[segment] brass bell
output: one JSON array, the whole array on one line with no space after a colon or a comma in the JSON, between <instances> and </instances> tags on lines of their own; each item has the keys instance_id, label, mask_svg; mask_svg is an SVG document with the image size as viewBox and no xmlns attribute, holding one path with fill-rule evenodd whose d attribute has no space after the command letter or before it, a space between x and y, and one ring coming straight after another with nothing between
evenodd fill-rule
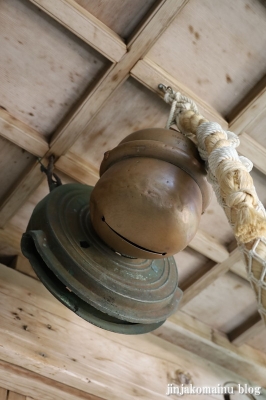
<instances>
[{"instance_id":1,"label":"brass bell","mask_svg":"<svg viewBox=\"0 0 266 400\"><path fill-rule=\"evenodd\" d=\"M145 258L152 259L168 257L184 249L195 235L199 224L200 218L210 201L210 186L207 182L204 167L194 144L180 133L173 130L154 128L135 132L128 136L114 149L105 153L100 169L100 179L93 190L90 200L90 206L92 223L95 230L105 243L118 253L138 258Z\"/></svg>"},{"instance_id":2,"label":"brass bell","mask_svg":"<svg viewBox=\"0 0 266 400\"><path fill-rule=\"evenodd\" d=\"M56 187L50 182L50 192L35 208L21 242L22 252L29 260L37 275L50 292L67 307L84 319L97 326L117 333L132 334L146 333L159 327L177 308L183 293L178 286L178 274L174 259L171 255L183 249L195 235L201 214L207 206L210 199L210 191L204 167L192 142L178 132L164 129L147 129L130 134L114 149L105 153L100 170L100 179L94 188L80 184L67 184Z\"/></svg>"}]
</instances>

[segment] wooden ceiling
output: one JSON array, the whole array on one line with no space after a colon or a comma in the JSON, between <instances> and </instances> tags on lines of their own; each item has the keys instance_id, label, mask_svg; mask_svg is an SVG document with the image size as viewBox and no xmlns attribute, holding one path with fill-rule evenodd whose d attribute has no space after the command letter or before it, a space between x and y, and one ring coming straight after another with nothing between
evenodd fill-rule
<instances>
[{"instance_id":1,"label":"wooden ceiling","mask_svg":"<svg viewBox=\"0 0 266 400\"><path fill-rule=\"evenodd\" d=\"M212 383L241 378L266 387L266 331L258 314L255 296L246 278L245 268L226 218L214 197L200 224L200 229L188 248L175 256L178 268L180 285L184 292L180 311L153 334L145 335L141 338L126 338L104 332L87 324L60 306L34 278L34 274L20 253L20 240L34 207L48 192L48 186L38 164L39 157L45 164L51 154L56 155L56 170L64 182L78 182L94 185L98 178L98 169L105 151L113 148L129 133L145 127L164 127L170 107L162 100L157 84L162 83L171 86L194 100L205 117L240 135L239 152L253 161L252 176L261 201L266 205L266 9L264 1L254 0L76 0L5 0L0 3L0 261L7 266L16 255L15 267L27 276L2 266L0 270L0 299L1 303L0 354L1 386L36 399L68 399L87 398L88 392L106 399L126 398L164 398L167 381L177 381L175 363L183 362L182 370L192 370L193 382L205 382L207 375ZM83 358L88 328L95 351L91 356L96 364L96 369L90 368ZM18 314L10 320L13 308L21 302L28 311L23 325ZM67 354L51 329L44 333L43 326L56 325L68 350ZM47 350L40 356L38 336ZM37 322L31 335L31 315L36 316ZM59 381L51 391L48 379ZM103 361L105 344L108 351L107 361ZM84 376L87 367L91 376L90 380ZM19 376L16 387L11 376ZM115 353L119 346L121 353L117 360ZM104 386L99 379L100 371L104 377ZM40 384L36 373L45 377ZM27 380L34 389L25 389ZM115 368L119 377L111 376ZM102 342L95 345L100 334ZM70 331L64 328L65 320ZM70 333L79 339L69 338ZM147 374L145 382L141 374Z\"/></svg>"}]
</instances>

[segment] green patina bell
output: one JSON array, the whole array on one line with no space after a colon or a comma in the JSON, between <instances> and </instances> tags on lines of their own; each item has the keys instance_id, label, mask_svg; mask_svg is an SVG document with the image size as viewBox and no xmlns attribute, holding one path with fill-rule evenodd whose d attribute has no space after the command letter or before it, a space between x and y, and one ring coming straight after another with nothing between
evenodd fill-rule
<instances>
[{"instance_id":1,"label":"green patina bell","mask_svg":"<svg viewBox=\"0 0 266 400\"><path fill-rule=\"evenodd\" d=\"M103 329L126 334L136 334L149 332L160 326L169 316L175 312L182 296L182 292L178 287L178 277L176 265L172 255L186 246L196 233L200 216L208 204L210 197L210 191L206 180L205 171L193 144L177 132L163 129L151 129L133 133L125 139L113 151L105 153L100 172L101 177L95 188L80 184L69 184L56 187L50 186L51 192L35 208L21 242L22 252L29 260L37 275L50 292L60 301L82 318Z\"/></svg>"}]
</instances>

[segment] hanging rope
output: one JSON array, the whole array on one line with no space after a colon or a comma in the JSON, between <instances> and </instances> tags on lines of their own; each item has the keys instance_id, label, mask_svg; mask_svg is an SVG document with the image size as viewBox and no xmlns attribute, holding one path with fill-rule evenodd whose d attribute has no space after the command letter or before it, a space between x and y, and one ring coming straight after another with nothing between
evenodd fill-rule
<instances>
[{"instance_id":1,"label":"hanging rope","mask_svg":"<svg viewBox=\"0 0 266 400\"><path fill-rule=\"evenodd\" d=\"M193 101L170 88L160 84L159 89L165 92L164 100L171 105L171 109L167 124L167 129L175 124L181 132L192 140L197 145L201 158L206 162L208 180L212 185L219 203L224 209L226 215L232 227L240 249L244 253L247 264L248 277L258 299L259 310L266 323L266 212L257 195L250 172L253 166L252 162L245 157L239 156L235 148L240 144L238 136L229 131L225 131L218 123L210 122L199 113L197 107Z\"/></svg>"}]
</instances>

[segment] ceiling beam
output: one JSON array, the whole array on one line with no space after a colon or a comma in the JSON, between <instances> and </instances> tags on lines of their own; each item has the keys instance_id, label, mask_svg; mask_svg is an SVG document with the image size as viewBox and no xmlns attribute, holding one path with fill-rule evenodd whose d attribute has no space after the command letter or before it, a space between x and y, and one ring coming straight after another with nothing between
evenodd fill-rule
<instances>
[{"instance_id":1,"label":"ceiling beam","mask_svg":"<svg viewBox=\"0 0 266 400\"><path fill-rule=\"evenodd\" d=\"M49 145L45 137L44 137L38 132L9 114L6 110L0 109L0 136L1 136L18 146L32 154L38 157L42 157L49 149Z\"/></svg>"},{"instance_id":2,"label":"ceiling beam","mask_svg":"<svg viewBox=\"0 0 266 400\"><path fill-rule=\"evenodd\" d=\"M119 62L126 53L127 49L125 44L121 37L119 36L75 1L73 0L60 0L56 1L52 0L29 0L34 4L45 12L84 41L113 62Z\"/></svg>"},{"instance_id":3,"label":"ceiling beam","mask_svg":"<svg viewBox=\"0 0 266 400\"><path fill-rule=\"evenodd\" d=\"M25 171L22 177L11 190L10 190L2 201L0 207L0 228L4 228L7 223L26 201L30 195L32 193L36 190L45 178L44 174L40 172L40 164L36 161Z\"/></svg>"},{"instance_id":4,"label":"ceiling beam","mask_svg":"<svg viewBox=\"0 0 266 400\"><path fill-rule=\"evenodd\" d=\"M222 367L228 368L233 372L240 372L248 380L253 381L262 386L265 386L266 362L266 355L263 353L249 346L244 344L240 348L231 343L226 335L213 329L212 327L205 324L195 318L188 315L181 310L169 318L164 325L157 329L154 334L163 339L172 343L177 346L184 348L210 361L214 362Z\"/></svg>"},{"instance_id":5,"label":"ceiling beam","mask_svg":"<svg viewBox=\"0 0 266 400\"><path fill-rule=\"evenodd\" d=\"M193 353L150 334L135 336L119 335L99 329L81 319L53 298L40 282L4 266L0 266L0 316L1 320L0 331L1 344L0 349L0 359L44 376L85 392L107 399L121 400L121 392L124 397L132 400L138 397L145 399L164 399L168 382L177 383L184 375L196 386L217 386L229 380L235 380L240 383L246 382L246 370L239 369L239 373L226 369ZM265 355L251 349L252 355L257 354L257 364L253 359L245 362L253 365L254 371L249 377L249 382L254 375L256 385L260 383L265 377ZM213 395L215 399L220 399L220 395ZM192 397L200 400L202 395ZM223 357L227 356L226 350Z\"/></svg>"},{"instance_id":6,"label":"ceiling beam","mask_svg":"<svg viewBox=\"0 0 266 400\"><path fill-rule=\"evenodd\" d=\"M72 155L69 151L66 155L61 156L55 164L57 169L81 183L90 185L94 186L99 178L99 171L94 167L90 164L76 155Z\"/></svg>"},{"instance_id":7,"label":"ceiling beam","mask_svg":"<svg viewBox=\"0 0 266 400\"><path fill-rule=\"evenodd\" d=\"M0 389L0 400L6 400L5 394L7 390L19 393L23 396L27 396L28 400L36 399L49 400L102 400L97 396L95 396L82 391L60 383L53 379L47 378L36 373L12 364L0 360L0 386L2 386L6 389ZM12 400L9 396L7 400ZM1 397L1 392L4 395Z\"/></svg>"},{"instance_id":8,"label":"ceiling beam","mask_svg":"<svg viewBox=\"0 0 266 400\"><path fill-rule=\"evenodd\" d=\"M15 228L8 226L7 226L3 229L0 228L0 242L4 243L13 249L16 254L22 253L21 252L20 245L21 237L21 233L16 230Z\"/></svg>"},{"instance_id":9,"label":"ceiling beam","mask_svg":"<svg viewBox=\"0 0 266 400\"><path fill-rule=\"evenodd\" d=\"M265 332L265 324L260 315L258 312L256 312L239 326L234 329L233 331L228 334L229 340L237 346L243 345L245 343L249 340L253 338L257 335L264 330Z\"/></svg>"},{"instance_id":10,"label":"ceiling beam","mask_svg":"<svg viewBox=\"0 0 266 400\"><path fill-rule=\"evenodd\" d=\"M209 286L217 279L229 271L232 265L236 263L244 263L243 257L239 250L235 249L223 262L217 264L211 268L206 272L199 278L196 277L195 281L190 284L184 291L183 297L181 303L181 307L185 306L186 304L198 295Z\"/></svg>"},{"instance_id":11,"label":"ceiling beam","mask_svg":"<svg viewBox=\"0 0 266 400\"><path fill-rule=\"evenodd\" d=\"M9 391L8 394L7 400L30 400L28 399L23 395L12 391Z\"/></svg>"},{"instance_id":12,"label":"ceiling beam","mask_svg":"<svg viewBox=\"0 0 266 400\"><path fill-rule=\"evenodd\" d=\"M212 121L218 122L223 128L227 129L228 125L227 121L213 108L194 93L183 84L178 81L178 77L174 77L169 74L163 69L147 57L137 62L135 66L131 69L130 73L132 77L133 77L149 89L163 98L164 95L161 90L158 89L158 84L161 83L167 86L171 86L174 90L178 90L184 95L192 99L197 105L200 111L204 117Z\"/></svg>"},{"instance_id":13,"label":"ceiling beam","mask_svg":"<svg viewBox=\"0 0 266 400\"><path fill-rule=\"evenodd\" d=\"M158 6L152 18L128 48L128 51L119 63L116 64L102 82L100 82L68 116L59 127L52 138L51 145L55 154L65 154L78 138L84 130L101 109L101 108L110 98L118 87L128 78L130 70L141 57L143 57L165 30L172 21L185 5L188 0L163 0Z\"/></svg>"},{"instance_id":14,"label":"ceiling beam","mask_svg":"<svg viewBox=\"0 0 266 400\"><path fill-rule=\"evenodd\" d=\"M234 117L234 118L230 120L229 127L234 133L238 135L242 133L247 130L248 126L255 123L257 118L259 118L262 113L265 112L266 106L266 75L251 92L252 93L248 94L241 104L237 107L238 111Z\"/></svg>"},{"instance_id":15,"label":"ceiling beam","mask_svg":"<svg viewBox=\"0 0 266 400\"><path fill-rule=\"evenodd\" d=\"M210 268L199 278L195 277L195 280L185 289L181 304L185 305L222 275L226 273L230 269L235 273L247 279L244 261L241 254L238 250L233 251L228 258L228 250L204 232L198 232L194 239L190 242L189 246L212 260L219 262L214 267ZM209 120L217 122L226 129L228 129L228 123L213 109L177 80L156 64L147 57L136 64L131 71L131 75L140 82L161 97L163 97L162 93L158 88L158 82L172 87L193 100L197 105L202 115ZM265 111L266 103L266 88L265 79L260 83L261 87L260 92L239 112L237 116L230 124L229 129L238 134L245 128ZM240 139L241 143L238 149L239 153L251 159L255 167L266 175L266 149L244 132ZM242 327L240 337L234 339L240 342L241 338L247 337L255 332L261 329L261 323L250 324L248 331L244 333L245 326ZM257 319L260 314L256 314Z\"/></svg>"},{"instance_id":16,"label":"ceiling beam","mask_svg":"<svg viewBox=\"0 0 266 400\"><path fill-rule=\"evenodd\" d=\"M227 246L222 245L218 240L214 238L206 232L198 230L195 236L189 244L189 248L190 247L194 250L204 255L208 258L218 263L224 262L227 258L228 260L229 253L226 247Z\"/></svg>"},{"instance_id":17,"label":"ceiling beam","mask_svg":"<svg viewBox=\"0 0 266 400\"><path fill-rule=\"evenodd\" d=\"M12 268L35 279L39 279L36 274L31 265L28 259L23 256L22 254L18 254L12 262L10 266Z\"/></svg>"},{"instance_id":18,"label":"ceiling beam","mask_svg":"<svg viewBox=\"0 0 266 400\"><path fill-rule=\"evenodd\" d=\"M240 134L240 144L237 150L240 154L250 159L253 163L256 168L264 174L266 175L266 148L264 147L249 135L244 132Z\"/></svg>"},{"instance_id":19,"label":"ceiling beam","mask_svg":"<svg viewBox=\"0 0 266 400\"><path fill-rule=\"evenodd\" d=\"M112 65L98 81L92 89L82 97L78 103L63 121L55 133L50 144L50 149L45 156L53 154L58 158L66 153L71 147L91 121L97 114L105 103L119 86L128 78L130 70L140 57L144 55L165 30L170 23L186 4L188 0L163 0L159 4L153 14L153 18L148 17L148 23L141 28L141 32L132 43L124 56L118 64ZM34 192L45 177L40 173L38 164L36 162L15 186L8 194L0 206L0 227L4 227L10 219L26 201L30 194Z\"/></svg>"},{"instance_id":20,"label":"ceiling beam","mask_svg":"<svg viewBox=\"0 0 266 400\"><path fill-rule=\"evenodd\" d=\"M224 274L228 272L229 269L236 274L247 280L247 276L245 268L245 264L242 255L237 248L223 261L210 268L199 277L199 275L195 275L193 280L191 280L184 290L182 301L180 306L183 307L209 286L217 279ZM14 248L17 253L19 254L12 266L17 270L25 274L36 278L36 274L32 269L28 261L24 257L20 255L20 241L22 233L17 231L10 225L3 229L0 230L0 240ZM263 324L257 320L258 315L260 321L260 316L256 312L256 320L252 319L244 322L241 326L236 328L230 335L230 339L237 345L241 345L251 337L255 336L257 334L263 329L265 329ZM198 230L196 236L198 235L200 241L202 236L204 237L205 233ZM206 246L211 248L211 244L207 242ZM205 250L203 254L207 254ZM211 258L213 254L209 254Z\"/></svg>"},{"instance_id":21,"label":"ceiling beam","mask_svg":"<svg viewBox=\"0 0 266 400\"><path fill-rule=\"evenodd\" d=\"M0 388L0 400L7 400L8 391L6 389L2 388Z\"/></svg>"},{"instance_id":22,"label":"ceiling beam","mask_svg":"<svg viewBox=\"0 0 266 400\"><path fill-rule=\"evenodd\" d=\"M266 109L266 75L251 91L236 108L237 109L232 111L234 117L229 120L229 129L239 136L240 134L240 145L237 149L239 153L248 158L253 162L254 166L264 174L266 174L266 165L265 161L266 157L266 149L253 138L246 133L251 125L256 124L258 120L262 117Z\"/></svg>"},{"instance_id":23,"label":"ceiling beam","mask_svg":"<svg viewBox=\"0 0 266 400\"><path fill-rule=\"evenodd\" d=\"M266 174L266 165L265 161L266 153L266 149L245 133L243 131L248 125L250 123L255 121L265 109L266 105L266 86L261 91L238 115L229 125L215 109L213 109L194 93L156 64L146 57L144 59L139 61L131 70L131 75L140 82L161 97L163 97L162 93L158 88L158 83L162 83L166 85L172 86L174 90L178 90L183 94L193 100L197 105L201 114L209 120L217 122L225 129L229 129L237 134L241 134L240 140L241 144L237 149L239 153L249 158L257 169Z\"/></svg>"}]
</instances>

